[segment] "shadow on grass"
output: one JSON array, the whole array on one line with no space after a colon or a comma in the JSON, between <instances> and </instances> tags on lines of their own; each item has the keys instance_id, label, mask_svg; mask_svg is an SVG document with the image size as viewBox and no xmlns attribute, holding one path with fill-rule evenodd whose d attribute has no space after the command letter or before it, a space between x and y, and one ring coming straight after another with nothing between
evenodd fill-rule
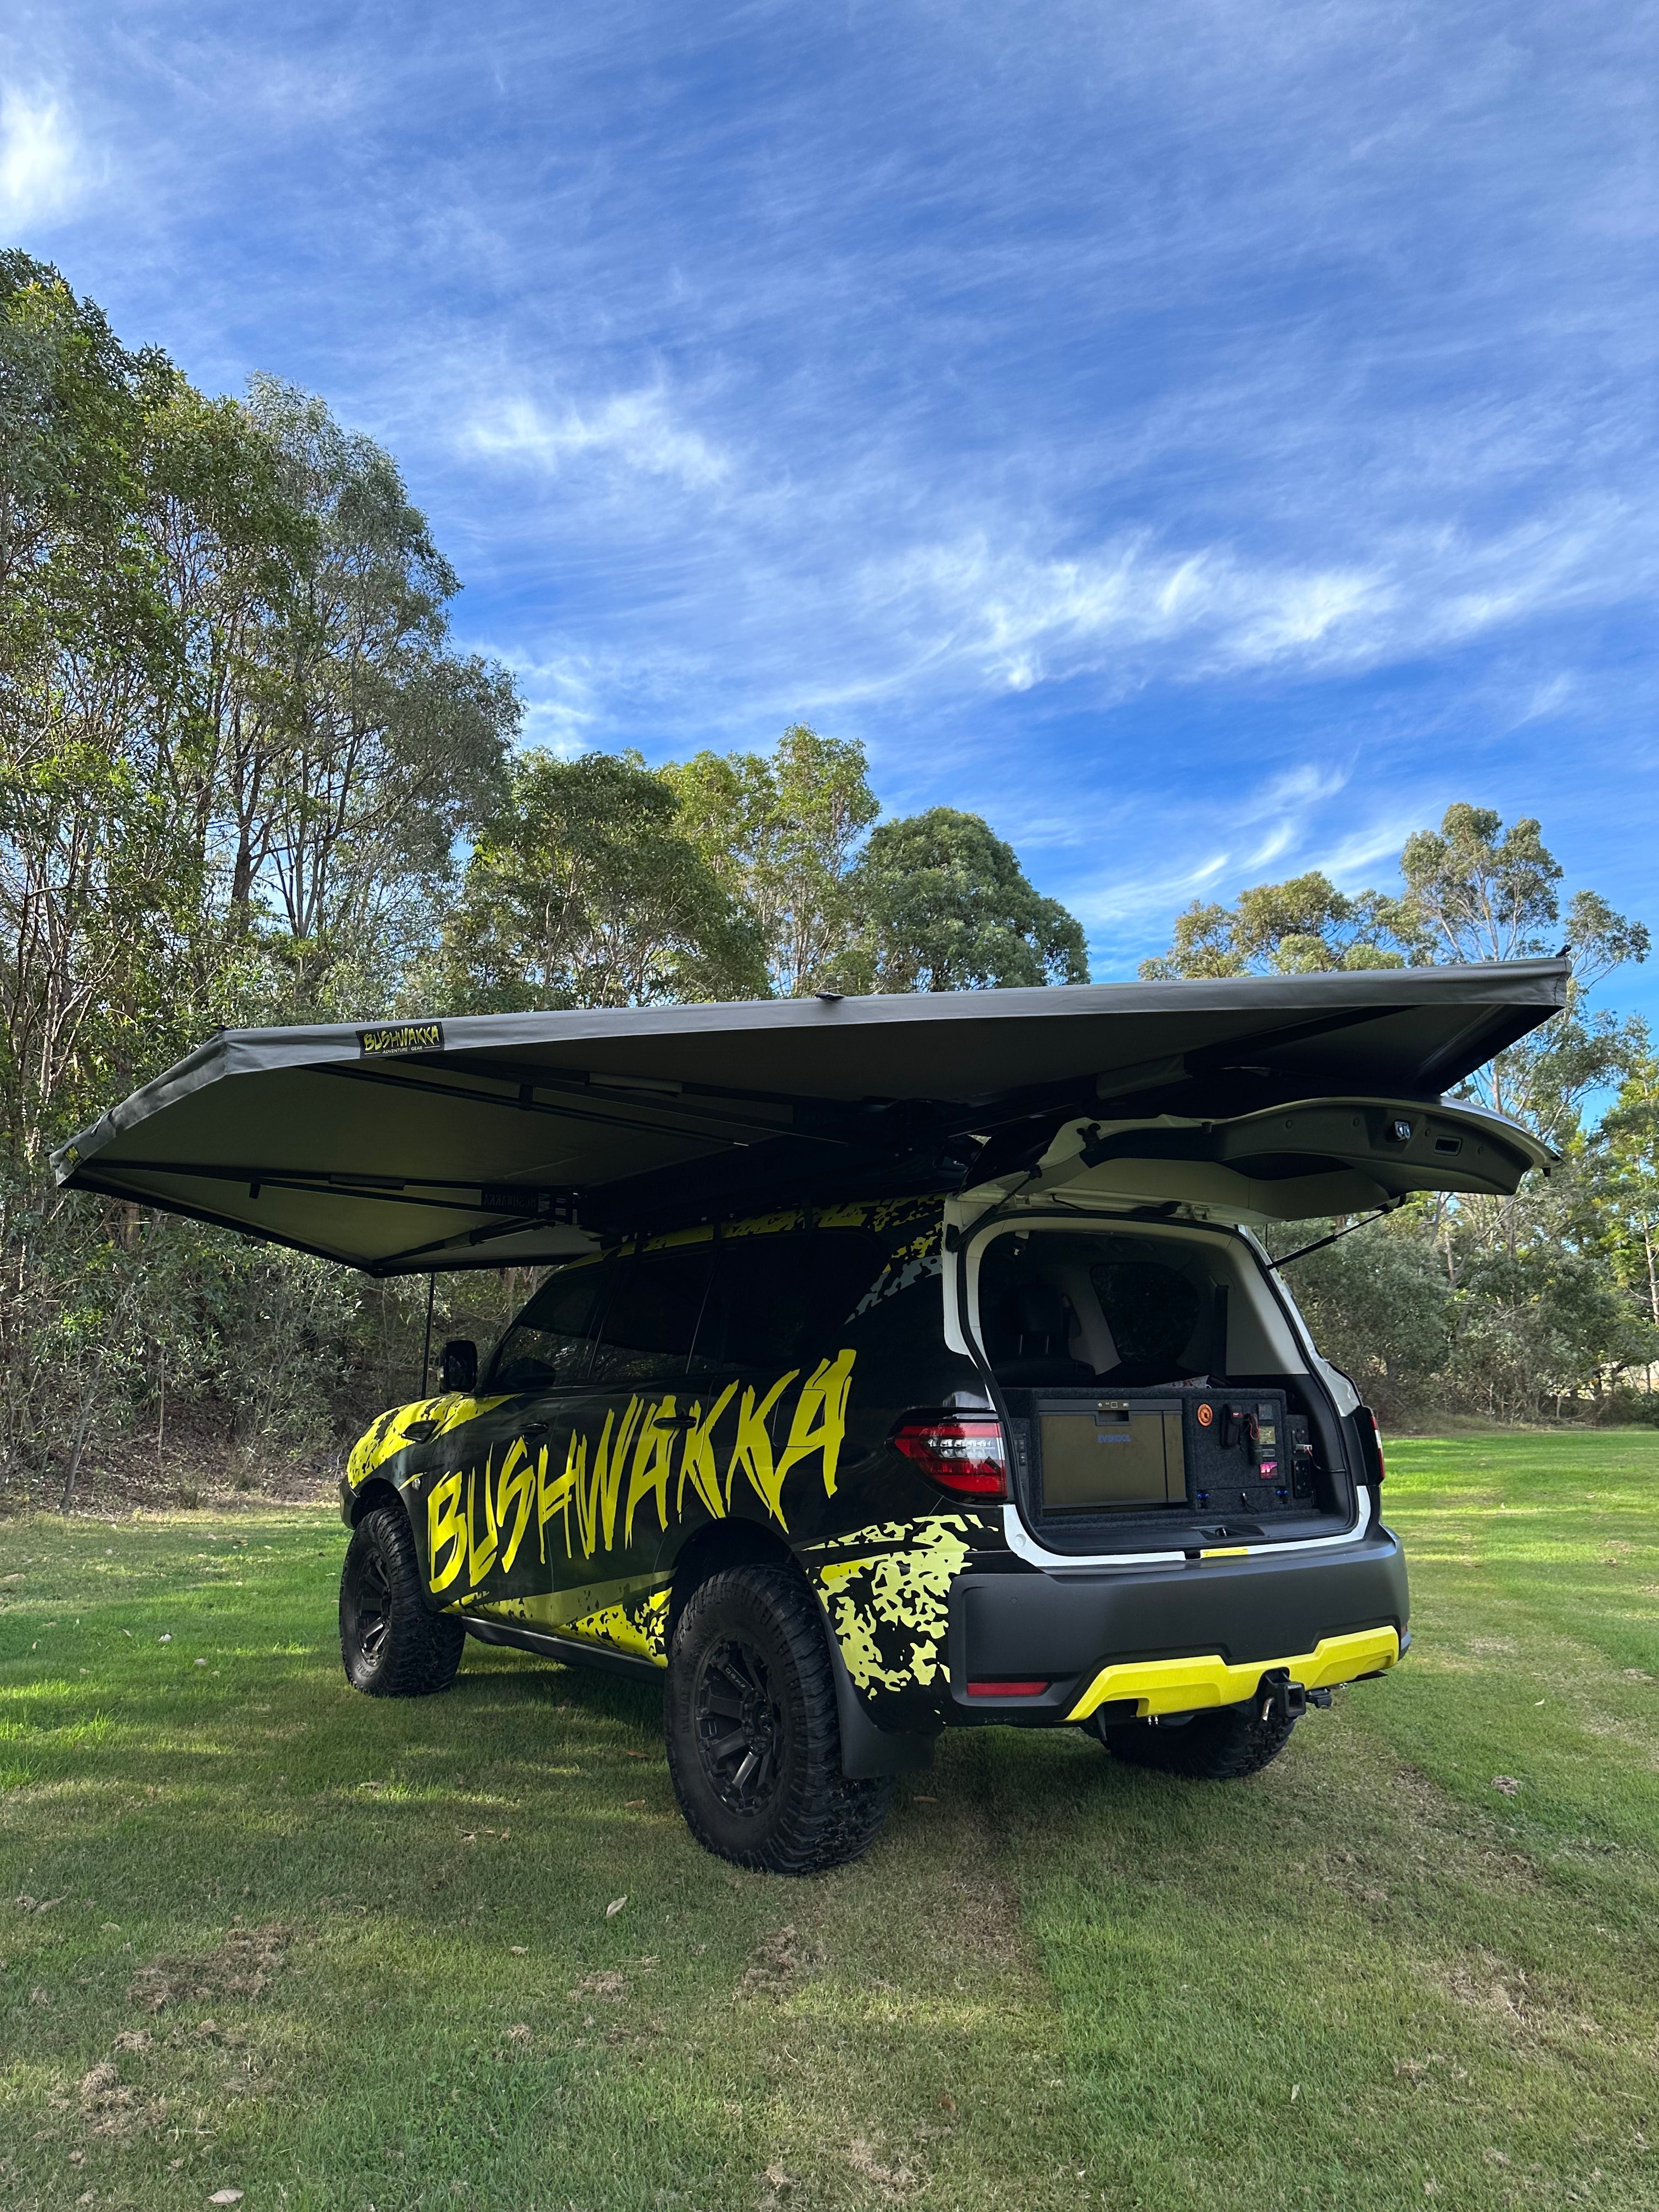
<instances>
[{"instance_id":1,"label":"shadow on grass","mask_svg":"<svg viewBox=\"0 0 1659 2212\"><path fill-rule=\"evenodd\" d=\"M485 1691L501 1697L502 1703L534 1704L550 1701L592 1721L611 1723L636 1734L660 1738L663 1730L661 1685L576 1663L568 1664L470 1643L454 1686L447 1695L466 1709Z\"/></svg>"}]
</instances>

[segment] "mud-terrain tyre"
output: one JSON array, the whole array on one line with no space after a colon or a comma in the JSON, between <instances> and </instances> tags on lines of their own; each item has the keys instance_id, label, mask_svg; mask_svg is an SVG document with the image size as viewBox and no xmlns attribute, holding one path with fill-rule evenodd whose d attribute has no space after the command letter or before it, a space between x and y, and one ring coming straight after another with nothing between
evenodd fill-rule
<instances>
[{"instance_id":1,"label":"mud-terrain tyre","mask_svg":"<svg viewBox=\"0 0 1659 2212\"><path fill-rule=\"evenodd\" d=\"M1124 1762L1196 1780L1221 1781L1243 1779L1261 1771L1283 1751L1297 1723L1271 1712L1264 1718L1257 1700L1197 1714L1177 1726L1137 1722L1099 1729L1101 1738L1114 1757Z\"/></svg>"},{"instance_id":2,"label":"mud-terrain tyre","mask_svg":"<svg viewBox=\"0 0 1659 2212\"><path fill-rule=\"evenodd\" d=\"M799 1575L784 1565L758 1565L725 1569L696 1588L677 1620L669 1652L665 1717L668 1765L679 1806L692 1833L708 1850L739 1866L786 1875L807 1875L852 1861L867 1850L882 1826L893 1790L890 1779L850 1780L842 1774L836 1690L822 1611Z\"/></svg>"},{"instance_id":3,"label":"mud-terrain tyre","mask_svg":"<svg viewBox=\"0 0 1659 2212\"><path fill-rule=\"evenodd\" d=\"M416 1697L448 1690L455 1678L466 1638L460 1621L430 1611L424 1601L414 1539L403 1508L387 1504L367 1512L354 1529L343 1570L339 1603L341 1650L346 1675L354 1688L374 1697Z\"/></svg>"}]
</instances>

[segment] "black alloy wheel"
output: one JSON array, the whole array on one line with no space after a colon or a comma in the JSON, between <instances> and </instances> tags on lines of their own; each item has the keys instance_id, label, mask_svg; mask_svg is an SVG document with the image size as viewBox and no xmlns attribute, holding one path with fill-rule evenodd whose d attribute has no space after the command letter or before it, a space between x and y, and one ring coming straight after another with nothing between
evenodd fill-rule
<instances>
[{"instance_id":1,"label":"black alloy wheel","mask_svg":"<svg viewBox=\"0 0 1659 2212\"><path fill-rule=\"evenodd\" d=\"M447 1690L455 1678L466 1638L459 1620L430 1610L422 1589L414 1540L402 1504L386 1504L367 1512L354 1529L342 1574L339 1608L342 1657L348 1680L365 1694L386 1697L418 1696Z\"/></svg>"},{"instance_id":2,"label":"black alloy wheel","mask_svg":"<svg viewBox=\"0 0 1659 2212\"><path fill-rule=\"evenodd\" d=\"M378 1547L365 1551L355 1591L356 1645L364 1665L372 1668L377 1664L391 1626L392 1594L384 1560Z\"/></svg>"},{"instance_id":3,"label":"black alloy wheel","mask_svg":"<svg viewBox=\"0 0 1659 2212\"><path fill-rule=\"evenodd\" d=\"M781 1774L780 1752L785 1719L773 1692L765 1657L754 1641L734 1638L711 1648L699 1665L695 1696L696 1739L704 1771L719 1801L730 1811L751 1815L764 1808L777 1788Z\"/></svg>"},{"instance_id":4,"label":"black alloy wheel","mask_svg":"<svg viewBox=\"0 0 1659 2212\"><path fill-rule=\"evenodd\" d=\"M835 1679L823 1611L797 1568L781 1564L735 1567L714 1574L693 1590L678 1615L671 1644L664 1713L671 1778L688 1826L704 1847L738 1865L801 1875L860 1856L879 1832L891 1795L890 1780L851 1781L842 1773Z\"/></svg>"}]
</instances>

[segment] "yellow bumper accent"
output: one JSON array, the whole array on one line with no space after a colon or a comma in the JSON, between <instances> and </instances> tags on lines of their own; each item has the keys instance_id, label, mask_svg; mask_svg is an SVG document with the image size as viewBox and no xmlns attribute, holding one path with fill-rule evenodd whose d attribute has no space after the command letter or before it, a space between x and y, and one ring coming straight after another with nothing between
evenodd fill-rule
<instances>
[{"instance_id":1,"label":"yellow bumper accent","mask_svg":"<svg viewBox=\"0 0 1659 2212\"><path fill-rule=\"evenodd\" d=\"M1231 1665L1217 1656L1112 1663L1102 1668L1067 1716L1069 1721L1082 1721L1104 1704L1134 1698L1139 1718L1243 1703L1257 1693L1263 1674L1285 1670L1291 1680L1308 1688L1327 1687L1396 1664L1400 1656L1398 1632L1389 1626L1323 1638L1311 1653Z\"/></svg>"}]
</instances>

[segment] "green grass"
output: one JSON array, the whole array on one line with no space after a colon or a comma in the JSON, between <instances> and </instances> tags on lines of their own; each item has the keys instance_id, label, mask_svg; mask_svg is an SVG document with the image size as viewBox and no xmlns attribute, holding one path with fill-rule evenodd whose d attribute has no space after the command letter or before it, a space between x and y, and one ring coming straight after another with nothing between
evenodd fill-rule
<instances>
[{"instance_id":1,"label":"green grass","mask_svg":"<svg viewBox=\"0 0 1659 2212\"><path fill-rule=\"evenodd\" d=\"M1654 1678L1659 1675L1659 1434L1626 1432L1411 1441L1391 1453L1389 1510L1413 1547L1418 1647L1395 1679L1345 1693L1253 1784L1209 1789L1118 1767L1082 1736L993 1731L951 1737L931 1773L905 1781L885 1838L863 1865L805 1884L737 1874L697 1850L674 1812L647 1690L474 1647L450 1697L392 1706L352 1697L340 1679L332 1618L342 1531L318 1510L106 1525L9 1522L0 1591L0 2206L189 2206L239 2187L247 2212L288 2208L1244 2208L1659 2204L1659 1810Z\"/></svg>"}]
</instances>

